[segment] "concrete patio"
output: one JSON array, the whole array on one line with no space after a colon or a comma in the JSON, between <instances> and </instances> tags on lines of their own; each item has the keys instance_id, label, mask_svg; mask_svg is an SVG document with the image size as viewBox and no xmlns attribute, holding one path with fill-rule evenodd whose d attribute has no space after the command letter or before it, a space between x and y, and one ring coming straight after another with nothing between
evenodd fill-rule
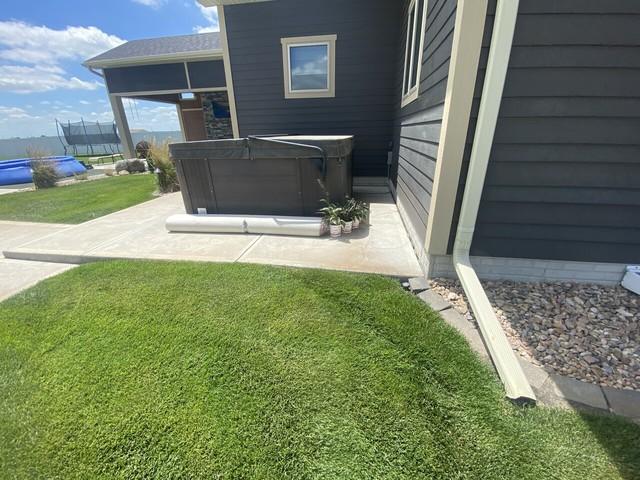
<instances>
[{"instance_id":1,"label":"concrete patio","mask_svg":"<svg viewBox=\"0 0 640 480\"><path fill-rule=\"evenodd\" d=\"M35 262L6 259L0 253L0 301L5 299L27 288L44 279L70 269L73 265L61 263ZM12 248L28 241L32 242L38 239L67 229L69 225L42 224L23 222L0 221L0 251Z\"/></svg>"},{"instance_id":2,"label":"concrete patio","mask_svg":"<svg viewBox=\"0 0 640 480\"><path fill-rule=\"evenodd\" d=\"M76 264L107 259L148 259L254 263L331 269L383 274L401 277L421 276L420 268L395 205L388 194L370 194L365 199L371 203L370 225L340 239L241 234L168 233L163 224L169 215L185 212L180 194L172 194L78 225L64 227L38 239L8 246L2 245L5 257L13 259Z\"/></svg>"}]
</instances>

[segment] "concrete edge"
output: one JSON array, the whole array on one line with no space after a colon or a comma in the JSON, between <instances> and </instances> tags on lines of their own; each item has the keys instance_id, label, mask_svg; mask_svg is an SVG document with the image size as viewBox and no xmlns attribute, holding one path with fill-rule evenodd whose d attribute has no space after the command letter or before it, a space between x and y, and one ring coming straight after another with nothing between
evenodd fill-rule
<instances>
[{"instance_id":1,"label":"concrete edge","mask_svg":"<svg viewBox=\"0 0 640 480\"><path fill-rule=\"evenodd\" d=\"M593 384L576 379L551 373L532 363L518 354L516 354L525 374L538 398L540 404L553 407L579 410L588 413L611 414L624 417L640 425L640 391L619 389ZM429 289L416 294L417 297L428 305L441 316L444 321L463 335L474 352L486 363L493 366L483 340L477 328L466 319L448 302L441 295Z\"/></svg>"},{"instance_id":2,"label":"concrete edge","mask_svg":"<svg viewBox=\"0 0 640 480\"><path fill-rule=\"evenodd\" d=\"M189 262L220 263L237 263L259 265L268 265L282 267L336 271L349 273L379 275L400 280L410 278L414 273L409 274L403 273L384 273L376 271L354 269L348 270L324 266L312 266L289 262L271 262L247 261L242 258L246 252L234 260L206 259L198 257L191 257L175 258L170 255L155 255L149 254L145 256L105 255L92 254L95 249L82 253L74 252L60 253L34 249L18 248L7 250L1 253L8 259L52 263L61 263L78 265L103 261L119 260L142 261L166 261ZM249 246L252 247L255 243Z\"/></svg>"},{"instance_id":3,"label":"concrete edge","mask_svg":"<svg viewBox=\"0 0 640 480\"><path fill-rule=\"evenodd\" d=\"M46 274L38 279L27 283L21 286L19 290L13 292L7 295L0 295L0 302L3 302L15 296L36 285L45 280L61 274L77 266L73 264L63 264L60 261L61 265L66 265L67 268L60 267L62 268L57 271L50 272Z\"/></svg>"}]
</instances>

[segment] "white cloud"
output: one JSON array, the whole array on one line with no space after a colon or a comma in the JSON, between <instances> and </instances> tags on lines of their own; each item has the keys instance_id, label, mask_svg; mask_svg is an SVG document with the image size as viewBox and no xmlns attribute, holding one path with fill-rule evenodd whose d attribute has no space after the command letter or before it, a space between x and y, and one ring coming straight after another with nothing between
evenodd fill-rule
<instances>
[{"instance_id":1,"label":"white cloud","mask_svg":"<svg viewBox=\"0 0 640 480\"><path fill-rule=\"evenodd\" d=\"M70 26L60 30L51 29L45 26L38 26L19 21L0 21L0 58L20 63L57 65L61 60L84 60L119 45L125 41L116 36L107 34L95 26L84 27L76 27Z\"/></svg>"},{"instance_id":2,"label":"white cloud","mask_svg":"<svg viewBox=\"0 0 640 480\"><path fill-rule=\"evenodd\" d=\"M79 103L83 105L90 105L91 102L84 100L80 100Z\"/></svg>"},{"instance_id":3,"label":"white cloud","mask_svg":"<svg viewBox=\"0 0 640 480\"><path fill-rule=\"evenodd\" d=\"M17 107L9 107L0 105L0 117L5 121L8 119L13 119L13 120L17 119L34 118L40 118L38 117L32 116L25 110L21 108Z\"/></svg>"},{"instance_id":4,"label":"white cloud","mask_svg":"<svg viewBox=\"0 0 640 480\"><path fill-rule=\"evenodd\" d=\"M195 4L196 5L206 21L207 21L208 25L194 27L194 31L198 33L216 32L219 31L219 24L217 7L205 7L196 1Z\"/></svg>"},{"instance_id":5,"label":"white cloud","mask_svg":"<svg viewBox=\"0 0 640 480\"><path fill-rule=\"evenodd\" d=\"M8 138L18 136L22 137L46 135L56 135L55 124L55 119L63 121L77 121L82 117L87 122L113 122L113 113L107 105L97 106L91 113L80 112L72 108L59 107L48 111L42 110L38 111L36 115L18 107L0 105L0 137ZM160 105L156 103L143 101L136 101L125 99L127 117L131 129L142 129L150 131L176 131L180 129L175 106Z\"/></svg>"},{"instance_id":6,"label":"white cloud","mask_svg":"<svg viewBox=\"0 0 640 480\"><path fill-rule=\"evenodd\" d=\"M2 91L22 94L38 92L45 92L62 89L71 90L94 90L104 85L97 81L86 81L74 76L66 78L64 70L56 67L9 65L0 65L0 93Z\"/></svg>"},{"instance_id":7,"label":"white cloud","mask_svg":"<svg viewBox=\"0 0 640 480\"><path fill-rule=\"evenodd\" d=\"M316 75L321 74L326 75L327 71L328 59L326 55L319 58L319 59L307 62L292 69L292 73L298 75Z\"/></svg>"},{"instance_id":8,"label":"white cloud","mask_svg":"<svg viewBox=\"0 0 640 480\"><path fill-rule=\"evenodd\" d=\"M150 102L138 101L130 99L124 99L124 104L130 128L135 129L142 129L159 131L164 130L179 130L179 123L175 106L159 105Z\"/></svg>"},{"instance_id":9,"label":"white cloud","mask_svg":"<svg viewBox=\"0 0 640 480\"><path fill-rule=\"evenodd\" d=\"M160 7L167 2L165 1L167 0L131 0L135 3L136 3L149 7L156 9Z\"/></svg>"},{"instance_id":10,"label":"white cloud","mask_svg":"<svg viewBox=\"0 0 640 480\"><path fill-rule=\"evenodd\" d=\"M0 66L0 91L19 93L44 92L61 89L74 90L94 90L103 85L96 80L86 81L74 76L69 77L67 73L59 64L65 61L82 61L123 43L122 39L104 32L96 27L69 27L59 30L52 29L45 26L38 26L19 21L0 21L0 60L5 60Z\"/></svg>"},{"instance_id":11,"label":"white cloud","mask_svg":"<svg viewBox=\"0 0 640 480\"><path fill-rule=\"evenodd\" d=\"M218 26L196 26L198 27L194 27L195 34L196 33L205 33L216 32L220 31Z\"/></svg>"}]
</instances>

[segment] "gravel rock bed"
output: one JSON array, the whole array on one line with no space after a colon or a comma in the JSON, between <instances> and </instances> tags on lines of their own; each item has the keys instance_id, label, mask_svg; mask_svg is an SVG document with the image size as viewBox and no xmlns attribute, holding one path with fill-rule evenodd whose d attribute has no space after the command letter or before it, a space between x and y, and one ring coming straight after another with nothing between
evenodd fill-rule
<instances>
[{"instance_id":1,"label":"gravel rock bed","mask_svg":"<svg viewBox=\"0 0 640 480\"><path fill-rule=\"evenodd\" d=\"M613 287L566 283L527 283L504 281L487 281L482 283L498 317L514 349L526 359L550 372L605 386L635 390L640 391L640 297L619 286ZM432 289L447 300L471 322L476 324L458 280L434 279L429 282Z\"/></svg>"}]
</instances>

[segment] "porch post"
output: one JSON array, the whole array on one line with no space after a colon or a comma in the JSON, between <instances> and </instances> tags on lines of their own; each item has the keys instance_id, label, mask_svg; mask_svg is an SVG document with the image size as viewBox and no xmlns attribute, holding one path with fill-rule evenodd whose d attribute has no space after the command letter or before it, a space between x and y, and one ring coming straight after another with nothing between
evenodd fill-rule
<instances>
[{"instance_id":1,"label":"porch post","mask_svg":"<svg viewBox=\"0 0 640 480\"><path fill-rule=\"evenodd\" d=\"M123 147L126 158L136 158L135 150L122 100L122 97L110 93L109 97L115 121Z\"/></svg>"}]
</instances>

